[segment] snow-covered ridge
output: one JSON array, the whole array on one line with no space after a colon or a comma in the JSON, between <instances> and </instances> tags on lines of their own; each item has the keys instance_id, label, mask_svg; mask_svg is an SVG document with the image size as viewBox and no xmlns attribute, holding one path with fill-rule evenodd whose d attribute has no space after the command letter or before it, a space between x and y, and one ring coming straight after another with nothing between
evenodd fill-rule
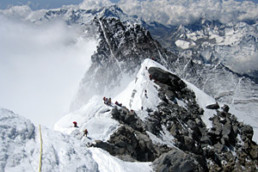
<instances>
[{"instance_id":1,"label":"snow-covered ridge","mask_svg":"<svg viewBox=\"0 0 258 172\"><path fill-rule=\"evenodd\" d=\"M46 128L42 127L43 148L42 171L72 171L76 170L87 171L133 171L141 169L141 171L152 171L151 163L127 162L115 158L105 151L98 148L87 148L88 145L92 145L99 140L106 143L110 138L122 125L112 117L112 113L113 109L116 105L114 103L108 106L103 103L102 96L94 96L90 101L78 110L66 115L55 124L55 129L61 131L63 134L59 132L50 130ZM39 163L37 160L40 155L40 149L39 132L38 127L34 126L31 122L7 110L1 109L0 114L0 133L4 141L0 145L1 151L0 156L5 157L1 162L1 168L4 170L13 171L22 169L24 171L33 171L37 170ZM160 95L158 95L159 85L154 81L150 79L148 70L152 68L161 69L167 72L171 72L160 64L150 59L145 59L141 65L141 67L136 76L127 86L123 86L122 91L112 96L112 102L117 101L123 104L124 108L132 109L142 121L147 122L149 117L148 109L157 110L157 105L161 103ZM191 84L185 81L188 89L194 91L198 105L205 111L202 118L207 128L213 126L208 120L217 112L214 110L210 110L205 107L209 104L215 103L215 100ZM159 136L147 131L149 139L156 145L167 145L168 149L177 150L174 143L175 139L171 134L172 130L169 132L163 124ZM178 98L173 104L180 108L191 110L186 100ZM88 138L83 135L83 131L86 127L89 131ZM73 127L72 121L78 121L78 127Z\"/></svg>"},{"instance_id":2,"label":"snow-covered ridge","mask_svg":"<svg viewBox=\"0 0 258 172\"><path fill-rule=\"evenodd\" d=\"M41 160L42 167L42 171L54 171L58 172L61 171L65 172L76 171L92 171L109 172L117 170L127 172L132 172L139 169L148 172L152 171L149 163L139 163L125 162L113 157L108 153L98 148L87 148L85 140L80 140L75 137L75 135L65 135L55 131L42 127L41 131L42 135L43 143L42 162ZM6 171L10 172L21 171L37 171L40 163L40 147L39 128L35 126L28 120L5 109L0 109L0 134L1 138L0 147L0 171Z\"/></svg>"}]
</instances>

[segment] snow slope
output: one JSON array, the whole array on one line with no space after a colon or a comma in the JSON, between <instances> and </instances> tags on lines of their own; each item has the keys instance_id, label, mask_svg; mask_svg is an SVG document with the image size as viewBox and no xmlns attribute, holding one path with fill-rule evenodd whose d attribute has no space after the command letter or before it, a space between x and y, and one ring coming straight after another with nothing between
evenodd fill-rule
<instances>
[{"instance_id":1,"label":"snow slope","mask_svg":"<svg viewBox=\"0 0 258 172\"><path fill-rule=\"evenodd\" d=\"M116 170L128 172L140 169L147 172L152 171L150 163L138 163L124 162L104 151L97 148L87 148L83 139L79 140L73 135L65 135L42 126L43 149L42 160L42 172L51 171L60 171L64 172L79 171L118 171ZM0 171L2 172L6 171L10 172L23 171L37 171L39 167L40 147L39 128L33 125L29 120L17 115L10 111L5 109L0 109L0 134L1 138L0 147Z\"/></svg>"},{"instance_id":2,"label":"snow slope","mask_svg":"<svg viewBox=\"0 0 258 172\"><path fill-rule=\"evenodd\" d=\"M154 107L159 103L159 99L156 87L159 87L155 83L150 81L148 72L146 68L154 67L158 67L169 72L173 73L160 64L150 59L146 59L142 64L140 69L135 79L129 84L127 88L117 96L114 98L127 107L136 111L140 118L144 120L147 116L147 113L141 110L141 106L145 109ZM206 124L207 128L211 128L212 124L209 118L216 114L216 110L211 110L206 108L207 105L216 103L215 99L204 92L191 83L184 80L190 90L194 91L198 105L204 110L204 114L202 117L203 122ZM237 117L239 121L243 121L243 122L252 126L254 130L253 140L258 143L258 123L252 115L247 115L233 106L235 105L231 103L229 112L233 114ZM148 98L145 97L144 90L148 90L147 93ZM179 102L178 104L183 107L185 106ZM223 106L223 103L218 102L220 106Z\"/></svg>"},{"instance_id":3,"label":"snow slope","mask_svg":"<svg viewBox=\"0 0 258 172\"><path fill-rule=\"evenodd\" d=\"M62 132L66 134L70 134L74 132L76 130L80 130L81 134L86 127L89 132L88 136L92 139L90 140L101 140L105 141L108 140L110 135L118 128L119 124L118 122L112 119L111 118L111 114L110 114L112 107L110 106L106 106L103 102L102 98L99 96L94 96L87 104L78 110L74 112L70 113L66 115L57 122L54 127L55 130ZM79 128L74 128L73 125L72 121L76 121L78 124Z\"/></svg>"}]
</instances>

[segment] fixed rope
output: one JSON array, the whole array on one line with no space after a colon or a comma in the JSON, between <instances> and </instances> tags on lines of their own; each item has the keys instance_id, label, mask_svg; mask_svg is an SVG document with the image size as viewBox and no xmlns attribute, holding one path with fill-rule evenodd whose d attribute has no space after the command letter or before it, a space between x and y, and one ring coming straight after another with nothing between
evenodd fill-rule
<instances>
[{"instance_id":1,"label":"fixed rope","mask_svg":"<svg viewBox=\"0 0 258 172\"><path fill-rule=\"evenodd\" d=\"M39 172L41 172L42 166L42 136L41 129L41 125L39 125L39 129L40 139L40 151L39 164Z\"/></svg>"}]
</instances>

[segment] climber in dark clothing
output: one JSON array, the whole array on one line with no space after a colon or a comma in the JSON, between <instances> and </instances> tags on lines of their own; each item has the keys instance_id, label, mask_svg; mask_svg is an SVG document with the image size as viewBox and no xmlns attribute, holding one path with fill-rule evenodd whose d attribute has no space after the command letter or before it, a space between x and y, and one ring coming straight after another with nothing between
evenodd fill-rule
<instances>
[{"instance_id":1,"label":"climber in dark clothing","mask_svg":"<svg viewBox=\"0 0 258 172\"><path fill-rule=\"evenodd\" d=\"M108 105L111 105L111 98L109 98L108 101Z\"/></svg>"},{"instance_id":2,"label":"climber in dark clothing","mask_svg":"<svg viewBox=\"0 0 258 172\"><path fill-rule=\"evenodd\" d=\"M103 98L104 104L107 104L108 106L108 98L104 97Z\"/></svg>"},{"instance_id":3,"label":"climber in dark clothing","mask_svg":"<svg viewBox=\"0 0 258 172\"><path fill-rule=\"evenodd\" d=\"M145 90L145 97L148 98L147 94L147 90Z\"/></svg>"},{"instance_id":4,"label":"climber in dark clothing","mask_svg":"<svg viewBox=\"0 0 258 172\"><path fill-rule=\"evenodd\" d=\"M122 106L122 103L118 103L116 100L115 104L120 107Z\"/></svg>"},{"instance_id":5,"label":"climber in dark clothing","mask_svg":"<svg viewBox=\"0 0 258 172\"><path fill-rule=\"evenodd\" d=\"M84 131L84 135L82 135L87 137L88 131L86 128Z\"/></svg>"}]
</instances>

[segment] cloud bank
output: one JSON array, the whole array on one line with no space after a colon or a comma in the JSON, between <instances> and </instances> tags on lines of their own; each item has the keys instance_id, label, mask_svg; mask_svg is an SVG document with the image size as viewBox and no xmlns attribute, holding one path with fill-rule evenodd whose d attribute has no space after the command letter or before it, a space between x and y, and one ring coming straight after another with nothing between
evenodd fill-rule
<instances>
[{"instance_id":1,"label":"cloud bank","mask_svg":"<svg viewBox=\"0 0 258 172\"><path fill-rule=\"evenodd\" d=\"M40 123L50 127L63 115L68 112L70 104L73 99L79 86L80 81L90 64L90 58L96 48L97 42L94 40L87 40L81 36L81 30L75 26L66 26L62 21L38 25L24 22L14 19L8 19L0 15L0 96L0 107L11 109L17 113L30 119L37 124Z\"/></svg>"},{"instance_id":2,"label":"cloud bank","mask_svg":"<svg viewBox=\"0 0 258 172\"><path fill-rule=\"evenodd\" d=\"M169 0L120 0L117 4L126 13L132 15L136 15L142 18L146 21L157 21L164 24L170 24L174 25L191 23L201 18L206 18L212 20L219 20L224 23L235 21L239 21L258 18L258 4L251 1L243 1L241 2L233 0ZM94 8L101 7L113 4L110 0L85 0L81 5L82 8Z\"/></svg>"},{"instance_id":3,"label":"cloud bank","mask_svg":"<svg viewBox=\"0 0 258 172\"><path fill-rule=\"evenodd\" d=\"M187 24L195 21L201 18L205 18L213 20L219 20L224 23L232 21L239 21L249 19L258 19L258 5L250 1L239 2L232 0L182 0L148 0L144 1L132 0L120 0L119 5L126 13L138 15L147 21L151 21L153 20L158 21L164 24L170 24L174 25L181 24Z\"/></svg>"}]
</instances>

